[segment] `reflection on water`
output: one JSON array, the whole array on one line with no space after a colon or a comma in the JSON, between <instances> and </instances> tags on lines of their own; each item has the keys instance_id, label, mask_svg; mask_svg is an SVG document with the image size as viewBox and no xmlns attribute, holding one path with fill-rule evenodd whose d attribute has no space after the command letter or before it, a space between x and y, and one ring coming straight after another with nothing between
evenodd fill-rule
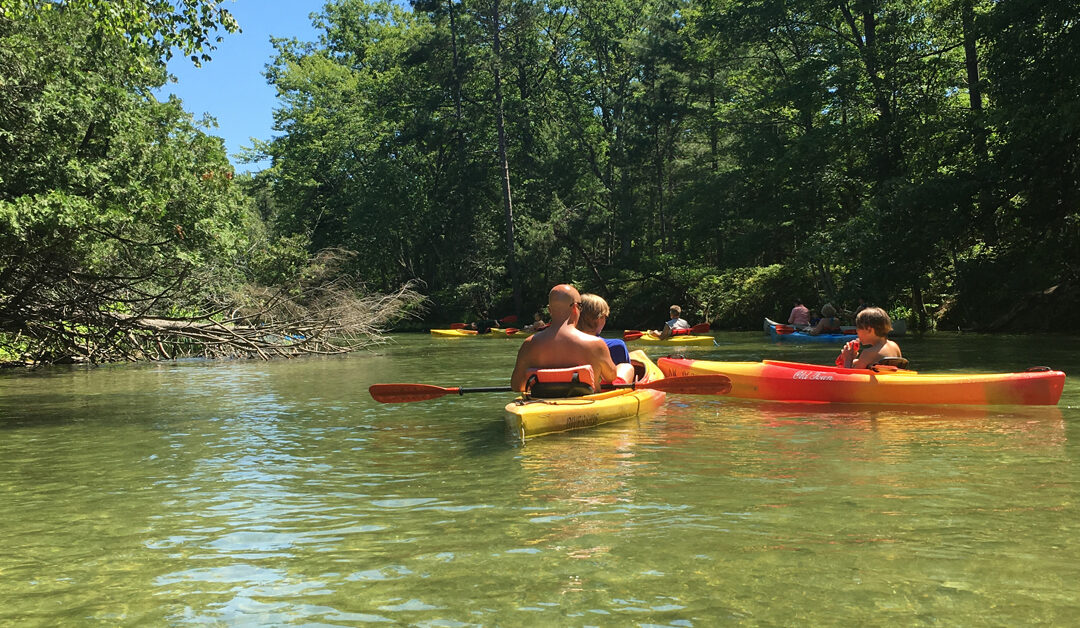
<instances>
[{"instance_id":1,"label":"reflection on water","mask_svg":"<svg viewBox=\"0 0 1080 628\"><path fill-rule=\"evenodd\" d=\"M509 395L475 395L393 406L375 404L365 392L372 382L406 381L475 386L504 384L518 346L513 340L438 344L418 334L376 355L269 363L178 363L13 373L0 376L0 493L3 497L0 624L319 624L532 625L899 624L1071 624L1080 613L1077 492L1080 389L1070 377L1059 407L897 407L774 403L673 395L657 415L518 443L506 437L501 414ZM958 338L904 340L904 353L939 369L957 369L966 350ZM693 357L746 359L786 357L756 334L720 334L721 345ZM1021 360L1031 340L980 339L987 371ZM1077 341L1054 339L1041 362L1075 372ZM798 348L788 358L827 362L819 349Z\"/></svg>"}]
</instances>

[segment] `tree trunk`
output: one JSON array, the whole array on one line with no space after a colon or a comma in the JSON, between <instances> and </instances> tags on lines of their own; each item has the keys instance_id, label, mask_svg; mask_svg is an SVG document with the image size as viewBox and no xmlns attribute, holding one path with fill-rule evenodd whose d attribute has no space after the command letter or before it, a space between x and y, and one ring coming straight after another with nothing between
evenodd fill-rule
<instances>
[{"instance_id":1,"label":"tree trunk","mask_svg":"<svg viewBox=\"0 0 1080 628\"><path fill-rule=\"evenodd\" d=\"M507 144L501 80L501 35L500 0L494 0L493 5L493 74L498 140L498 154L502 171L502 185L506 230L507 265L512 285L514 312L522 312L522 300L515 256L515 244L513 211L510 181L510 173L507 152Z\"/></svg>"},{"instance_id":2,"label":"tree trunk","mask_svg":"<svg viewBox=\"0 0 1080 628\"><path fill-rule=\"evenodd\" d=\"M882 66L877 38L877 23L872 2L863 2L862 27L861 31L858 22L847 2L842 0L838 4L851 34L851 39L858 51L873 92L875 105L878 111L877 128L875 138L879 145L877 149L877 168L879 180L885 180L895 175L901 162L900 149L893 132L893 114L888 87L883 77L886 71Z\"/></svg>"},{"instance_id":3,"label":"tree trunk","mask_svg":"<svg viewBox=\"0 0 1080 628\"><path fill-rule=\"evenodd\" d=\"M711 172L715 174L719 171L719 136L716 121L711 115L708 119L708 133L709 139ZM715 81L716 83L716 72L714 64L711 61L708 70L708 79L709 111L713 112L717 110L717 103Z\"/></svg>"},{"instance_id":4,"label":"tree trunk","mask_svg":"<svg viewBox=\"0 0 1080 628\"><path fill-rule=\"evenodd\" d=\"M969 104L972 115L972 138L974 154L978 165L985 165L988 161L988 153L986 141L986 132L983 121L983 113L980 77L976 44L976 34L974 24L974 15L973 0L963 0L961 8L964 44L966 73L969 92Z\"/></svg>"},{"instance_id":5,"label":"tree trunk","mask_svg":"<svg viewBox=\"0 0 1080 628\"><path fill-rule=\"evenodd\" d=\"M455 132L459 157L464 155L463 115L462 108L462 82L457 45L457 36L454 6L454 0L447 0L448 12L451 33L452 69L454 80L453 88L454 92L455 120L456 127Z\"/></svg>"},{"instance_id":6,"label":"tree trunk","mask_svg":"<svg viewBox=\"0 0 1080 628\"><path fill-rule=\"evenodd\" d=\"M916 320L916 327L921 332L926 331L928 327L923 295L921 289L918 285L914 285L912 289L912 307Z\"/></svg>"}]
</instances>

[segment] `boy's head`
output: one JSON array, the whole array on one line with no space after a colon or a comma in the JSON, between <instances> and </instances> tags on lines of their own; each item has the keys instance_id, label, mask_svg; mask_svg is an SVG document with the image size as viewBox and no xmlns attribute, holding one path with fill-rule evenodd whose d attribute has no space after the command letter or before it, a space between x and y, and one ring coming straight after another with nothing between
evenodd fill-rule
<instances>
[{"instance_id":1,"label":"boy's head","mask_svg":"<svg viewBox=\"0 0 1080 628\"><path fill-rule=\"evenodd\" d=\"M610 308L606 301L598 295L587 293L581 296L581 307L580 320L583 321L583 325L591 328L596 325L601 317L606 318L610 313Z\"/></svg>"},{"instance_id":2,"label":"boy's head","mask_svg":"<svg viewBox=\"0 0 1080 628\"><path fill-rule=\"evenodd\" d=\"M883 309L876 307L868 307L859 312L856 318L856 327L863 329L872 329L878 337L885 337L892 329L891 319Z\"/></svg>"},{"instance_id":3,"label":"boy's head","mask_svg":"<svg viewBox=\"0 0 1080 628\"><path fill-rule=\"evenodd\" d=\"M669 309L669 315L673 318L677 318L681 316L681 307L677 305L672 305Z\"/></svg>"}]
</instances>

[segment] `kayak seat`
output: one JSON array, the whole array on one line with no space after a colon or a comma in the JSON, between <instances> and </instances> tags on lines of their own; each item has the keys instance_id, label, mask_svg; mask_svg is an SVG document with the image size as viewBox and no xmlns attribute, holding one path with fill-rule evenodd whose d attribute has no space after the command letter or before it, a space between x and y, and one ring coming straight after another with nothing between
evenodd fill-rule
<instances>
[{"instance_id":1,"label":"kayak seat","mask_svg":"<svg viewBox=\"0 0 1080 628\"><path fill-rule=\"evenodd\" d=\"M875 364L870 367L872 369L877 370L876 367L881 366L889 370L898 369L903 369L907 367L910 361L902 357L883 357Z\"/></svg>"},{"instance_id":2,"label":"kayak seat","mask_svg":"<svg viewBox=\"0 0 1080 628\"><path fill-rule=\"evenodd\" d=\"M527 375L525 387L525 396L533 398L555 398L583 396L594 392L593 388L594 376L591 364L571 367L555 369L530 369Z\"/></svg>"}]
</instances>

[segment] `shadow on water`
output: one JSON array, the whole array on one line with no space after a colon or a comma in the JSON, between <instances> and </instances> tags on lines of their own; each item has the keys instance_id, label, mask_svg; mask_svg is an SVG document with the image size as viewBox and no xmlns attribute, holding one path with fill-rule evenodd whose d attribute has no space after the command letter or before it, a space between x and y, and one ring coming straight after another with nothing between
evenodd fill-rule
<instances>
[{"instance_id":1,"label":"shadow on water","mask_svg":"<svg viewBox=\"0 0 1080 628\"><path fill-rule=\"evenodd\" d=\"M475 427L462 433L466 453L475 457L495 456L504 453L507 449L520 447L521 443L508 430L504 419L500 418L496 420L484 420Z\"/></svg>"}]
</instances>

